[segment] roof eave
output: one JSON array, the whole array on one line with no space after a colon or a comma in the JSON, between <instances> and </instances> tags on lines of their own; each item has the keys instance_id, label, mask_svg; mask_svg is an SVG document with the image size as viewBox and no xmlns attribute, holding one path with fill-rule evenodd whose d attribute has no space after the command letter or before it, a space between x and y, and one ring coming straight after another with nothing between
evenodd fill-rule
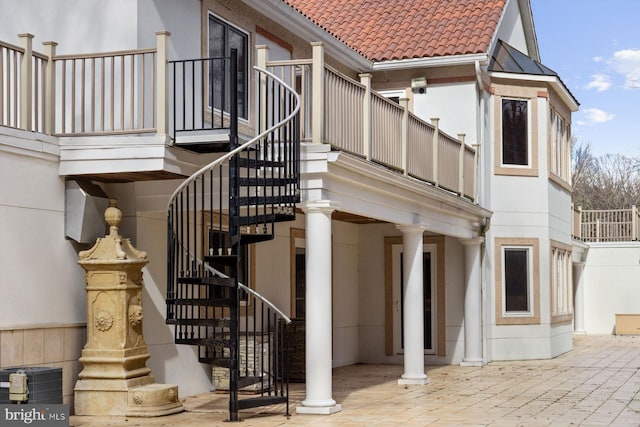
<instances>
[{"instance_id":1,"label":"roof eave","mask_svg":"<svg viewBox=\"0 0 640 427\"><path fill-rule=\"evenodd\" d=\"M373 71L385 71L420 68L431 67L437 67L463 65L473 65L478 62L483 65L488 64L489 59L489 55L485 53L479 53L475 54L455 55L432 57L414 58L406 59L381 61L373 63Z\"/></svg>"},{"instance_id":2,"label":"roof eave","mask_svg":"<svg viewBox=\"0 0 640 427\"><path fill-rule=\"evenodd\" d=\"M349 65L359 71L369 71L372 67L372 62L317 25L290 6L286 4L281 0L242 0L242 2L281 25L294 34L304 40L311 42L324 42L327 55L331 56L341 63Z\"/></svg>"},{"instance_id":3,"label":"roof eave","mask_svg":"<svg viewBox=\"0 0 640 427\"><path fill-rule=\"evenodd\" d=\"M560 96L573 113L579 110L579 103L567 88L560 78L556 76L515 73L499 72L493 71L489 73L490 77L495 78L516 80L525 81L534 81L548 83Z\"/></svg>"}]
</instances>

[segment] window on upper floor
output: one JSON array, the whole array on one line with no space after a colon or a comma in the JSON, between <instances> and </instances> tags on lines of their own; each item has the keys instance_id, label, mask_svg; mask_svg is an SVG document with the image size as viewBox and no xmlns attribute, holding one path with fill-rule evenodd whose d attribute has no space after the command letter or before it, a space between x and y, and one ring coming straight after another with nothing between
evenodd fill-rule
<instances>
[{"instance_id":1,"label":"window on upper floor","mask_svg":"<svg viewBox=\"0 0 640 427\"><path fill-rule=\"evenodd\" d=\"M552 241L551 246L551 307L552 321L557 322L568 321L572 319L573 308L572 287L572 270L571 251L569 246L556 242Z\"/></svg>"},{"instance_id":2,"label":"window on upper floor","mask_svg":"<svg viewBox=\"0 0 640 427\"><path fill-rule=\"evenodd\" d=\"M562 116L558 114L554 108L551 107L549 121L549 163L550 172L565 182L570 184L571 174L571 144L570 127Z\"/></svg>"},{"instance_id":3,"label":"window on upper floor","mask_svg":"<svg viewBox=\"0 0 640 427\"><path fill-rule=\"evenodd\" d=\"M508 99L502 99L502 165L517 166L530 166L529 130L528 107L528 100Z\"/></svg>"},{"instance_id":4,"label":"window on upper floor","mask_svg":"<svg viewBox=\"0 0 640 427\"><path fill-rule=\"evenodd\" d=\"M248 119L248 72L249 68L248 47L249 34L212 14L209 14L208 33L208 53L210 58L229 56L232 49L237 49L238 109L238 114L240 118ZM230 97L230 80L225 78L214 78L214 76L227 76L224 72L222 62L213 61L211 66L210 79L211 84L209 106L222 111L229 111Z\"/></svg>"},{"instance_id":5,"label":"window on upper floor","mask_svg":"<svg viewBox=\"0 0 640 427\"><path fill-rule=\"evenodd\" d=\"M520 176L538 176L538 140L539 136L538 125L538 100L540 96L538 88L532 87L509 85L496 83L491 86L494 94L494 119L493 132L494 138L493 153L494 171L495 175Z\"/></svg>"},{"instance_id":6,"label":"window on upper floor","mask_svg":"<svg viewBox=\"0 0 640 427\"><path fill-rule=\"evenodd\" d=\"M496 252L498 262L496 266L496 324L539 324L539 290L538 239L498 238L496 242Z\"/></svg>"}]
</instances>

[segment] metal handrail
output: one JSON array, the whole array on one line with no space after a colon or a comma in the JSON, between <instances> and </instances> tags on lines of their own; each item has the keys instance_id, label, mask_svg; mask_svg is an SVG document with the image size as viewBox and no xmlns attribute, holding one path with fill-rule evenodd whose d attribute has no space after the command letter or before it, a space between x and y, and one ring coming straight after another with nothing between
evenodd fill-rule
<instances>
[{"instance_id":1,"label":"metal handrail","mask_svg":"<svg viewBox=\"0 0 640 427\"><path fill-rule=\"evenodd\" d=\"M212 170L237 154L249 148L264 137L287 124L300 111L300 97L295 91L291 91L296 100L296 105L293 111L280 122L274 125L253 138L212 162L204 166L182 182L171 195L167 207L170 209L175 200L176 196L186 187L194 181L201 175L206 172ZM286 87L289 87L285 82L272 73L264 69L254 66L254 69L269 76Z\"/></svg>"}]
</instances>

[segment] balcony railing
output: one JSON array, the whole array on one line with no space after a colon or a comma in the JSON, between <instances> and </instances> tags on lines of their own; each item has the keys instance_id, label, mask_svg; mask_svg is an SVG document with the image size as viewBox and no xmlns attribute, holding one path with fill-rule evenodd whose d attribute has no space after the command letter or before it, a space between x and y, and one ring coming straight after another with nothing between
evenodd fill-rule
<instances>
[{"instance_id":1,"label":"balcony railing","mask_svg":"<svg viewBox=\"0 0 640 427\"><path fill-rule=\"evenodd\" d=\"M294 87L301 94L302 104L301 117L302 141L330 144L333 148L353 154L472 200L476 198L476 171L477 163L476 150L464 143L464 135L460 134L457 139L439 130L438 119L432 119L432 123L427 123L408 111L408 99L402 99L397 104L371 89L371 74L362 74L359 83L324 63L324 52L321 44L313 44L313 59L268 61L266 47L258 47L258 65L267 68Z\"/></svg>"},{"instance_id":2,"label":"balcony railing","mask_svg":"<svg viewBox=\"0 0 640 427\"><path fill-rule=\"evenodd\" d=\"M629 209L605 210L583 210L579 207L573 207L572 224L572 234L575 239L587 242L613 242L636 241L640 240L640 235L639 226L640 216L637 207L633 206Z\"/></svg>"},{"instance_id":3,"label":"balcony railing","mask_svg":"<svg viewBox=\"0 0 640 427\"><path fill-rule=\"evenodd\" d=\"M175 132L197 129L217 129L225 126L224 111L211 114L209 105L215 102L214 95L205 91L209 63L202 61L177 69L176 62L167 60L168 33L161 32L157 34L157 47L96 54L56 55L56 42L44 42L45 55L32 51L32 34L20 34L20 47L0 42L0 125L59 136L77 136L152 133L175 136ZM313 43L313 58L284 61L268 61L266 48L258 47L257 66L270 70L294 88L301 95L300 129L302 141L329 144L335 149L350 153L471 200L476 200L476 150L464 143L464 134L455 138L439 130L437 118L428 123L409 112L407 98L395 103L371 89L371 74L361 74L359 83L324 63L324 49L322 43ZM184 84L196 87L203 95L198 99L187 99L176 87ZM174 101L185 105L170 105L171 93ZM258 106L257 113L263 115L264 106ZM170 121L168 111L175 112ZM171 77L183 79L174 83ZM211 122L211 127L204 126L205 121Z\"/></svg>"},{"instance_id":4,"label":"balcony railing","mask_svg":"<svg viewBox=\"0 0 640 427\"><path fill-rule=\"evenodd\" d=\"M53 135L94 135L148 133L154 132L167 134L166 69L166 48L168 33L163 32L157 34L157 47L96 54L66 55L56 55L56 42L44 42L45 54L32 51L32 34L20 34L20 47L0 41L0 126L10 127Z\"/></svg>"}]
</instances>

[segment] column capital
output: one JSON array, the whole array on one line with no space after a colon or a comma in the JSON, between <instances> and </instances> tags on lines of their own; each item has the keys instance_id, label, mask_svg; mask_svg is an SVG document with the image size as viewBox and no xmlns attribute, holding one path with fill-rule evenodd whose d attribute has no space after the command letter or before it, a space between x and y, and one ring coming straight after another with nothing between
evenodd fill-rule
<instances>
[{"instance_id":1,"label":"column capital","mask_svg":"<svg viewBox=\"0 0 640 427\"><path fill-rule=\"evenodd\" d=\"M317 200L313 201L300 202L298 206L305 214L308 213L320 212L325 213L331 213L336 210L341 206L341 203L339 202L328 200Z\"/></svg>"},{"instance_id":2,"label":"column capital","mask_svg":"<svg viewBox=\"0 0 640 427\"><path fill-rule=\"evenodd\" d=\"M460 238L458 239L460 243L466 246L474 246L481 245L485 241L484 237L474 237L472 238Z\"/></svg>"},{"instance_id":3,"label":"column capital","mask_svg":"<svg viewBox=\"0 0 640 427\"><path fill-rule=\"evenodd\" d=\"M396 228L402 232L403 233L422 233L428 228L424 225L420 224L407 224L409 225L401 224L396 224Z\"/></svg>"}]
</instances>

